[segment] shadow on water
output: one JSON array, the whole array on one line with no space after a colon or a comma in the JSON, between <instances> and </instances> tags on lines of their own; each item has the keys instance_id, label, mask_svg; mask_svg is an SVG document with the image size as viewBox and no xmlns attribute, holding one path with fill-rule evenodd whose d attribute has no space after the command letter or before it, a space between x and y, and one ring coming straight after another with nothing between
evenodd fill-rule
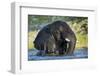
<instances>
[{"instance_id":1,"label":"shadow on water","mask_svg":"<svg viewBox=\"0 0 100 76\"><path fill-rule=\"evenodd\" d=\"M28 59L29 61L36 60L49 60L62 59L77 59L84 58L88 58L88 49L86 48L79 48L81 49L77 49L75 50L73 55L69 56L63 55L65 56L37 56L37 54L39 51L40 50L32 49L28 50Z\"/></svg>"}]
</instances>

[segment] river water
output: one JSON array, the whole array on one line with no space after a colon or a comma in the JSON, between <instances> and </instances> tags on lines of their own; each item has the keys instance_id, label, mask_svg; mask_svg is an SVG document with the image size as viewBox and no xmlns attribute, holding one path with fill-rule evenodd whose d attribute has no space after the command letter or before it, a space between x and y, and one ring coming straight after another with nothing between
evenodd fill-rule
<instances>
[{"instance_id":1,"label":"river water","mask_svg":"<svg viewBox=\"0 0 100 76\"><path fill-rule=\"evenodd\" d=\"M39 51L38 50L34 50L32 49L28 51L28 59L29 61L36 60L53 60L66 59L78 59L83 58L81 59L86 58L88 58L88 49L84 48L79 48L81 49L77 49L75 50L73 55L69 56L63 55L65 56L37 56L37 54Z\"/></svg>"}]
</instances>

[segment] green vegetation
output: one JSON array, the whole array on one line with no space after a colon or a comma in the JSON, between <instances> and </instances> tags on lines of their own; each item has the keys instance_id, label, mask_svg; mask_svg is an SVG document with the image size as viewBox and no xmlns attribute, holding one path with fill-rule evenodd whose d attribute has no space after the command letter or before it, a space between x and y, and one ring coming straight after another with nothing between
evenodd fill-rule
<instances>
[{"instance_id":1,"label":"green vegetation","mask_svg":"<svg viewBox=\"0 0 100 76\"><path fill-rule=\"evenodd\" d=\"M33 42L35 38L37 35L38 31L46 25L46 24L51 23L55 21L59 20L67 22L75 33L77 38L77 41L76 48L79 48L88 47L88 18L86 17L78 17L64 16L47 16L33 15L28 15L28 48L30 49L34 49L34 45Z\"/></svg>"},{"instance_id":2,"label":"green vegetation","mask_svg":"<svg viewBox=\"0 0 100 76\"><path fill-rule=\"evenodd\" d=\"M77 34L76 37L77 37L77 41L76 48L83 48L86 47L84 48L88 47L88 40L87 35L83 35Z\"/></svg>"}]
</instances>

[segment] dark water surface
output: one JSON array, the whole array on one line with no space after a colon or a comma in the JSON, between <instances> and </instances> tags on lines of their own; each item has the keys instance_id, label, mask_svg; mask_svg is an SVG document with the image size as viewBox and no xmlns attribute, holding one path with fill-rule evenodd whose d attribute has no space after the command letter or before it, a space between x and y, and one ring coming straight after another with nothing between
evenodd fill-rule
<instances>
[{"instance_id":1,"label":"dark water surface","mask_svg":"<svg viewBox=\"0 0 100 76\"><path fill-rule=\"evenodd\" d=\"M32 51L32 49L28 51L28 59L29 61L36 60L53 60L57 59L55 60L60 59L75 59L84 58L88 58L88 49L84 48L79 49L75 50L73 55L69 56L64 56L66 55L62 56L37 56L37 53L40 51L36 50L33 49Z\"/></svg>"}]
</instances>

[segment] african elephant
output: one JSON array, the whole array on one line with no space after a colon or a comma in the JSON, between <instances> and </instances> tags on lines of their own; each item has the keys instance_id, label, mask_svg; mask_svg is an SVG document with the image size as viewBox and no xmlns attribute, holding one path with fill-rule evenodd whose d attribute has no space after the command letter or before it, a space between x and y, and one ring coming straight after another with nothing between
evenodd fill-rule
<instances>
[{"instance_id":1,"label":"african elephant","mask_svg":"<svg viewBox=\"0 0 100 76\"><path fill-rule=\"evenodd\" d=\"M75 34L67 23L62 21L56 21L52 23L47 25L42 29L41 29L36 38L34 42L35 48L39 50L43 50L43 54L47 53L46 52L47 50L47 52L51 51L52 52L58 51L59 53L59 55L64 53L64 54L68 55L72 55L74 51L76 43L76 38Z\"/></svg>"}]
</instances>

